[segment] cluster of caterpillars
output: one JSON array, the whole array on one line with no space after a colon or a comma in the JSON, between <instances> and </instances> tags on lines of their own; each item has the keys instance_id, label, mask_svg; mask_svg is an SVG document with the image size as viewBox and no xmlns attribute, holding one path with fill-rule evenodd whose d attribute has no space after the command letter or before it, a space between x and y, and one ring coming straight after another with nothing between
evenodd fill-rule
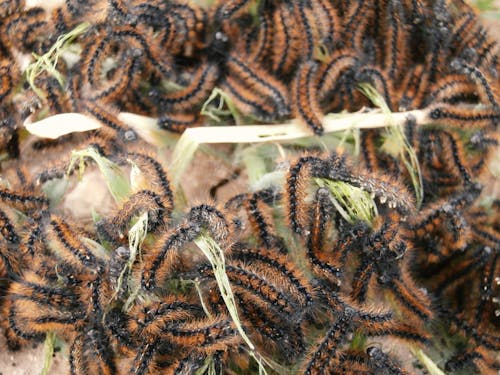
<instances>
[{"instance_id":1,"label":"cluster of caterpillars","mask_svg":"<svg viewBox=\"0 0 500 375\"><path fill-rule=\"evenodd\" d=\"M43 105L46 113L80 112L95 118L105 126L99 131L105 136L127 142L136 139L137 134L116 117L118 110L158 117L158 126L177 132L207 122L198 112L215 87L221 88L241 113L243 122L271 122L297 118L319 136L323 133L322 118L325 113L359 109L370 103L356 88L359 83L371 83L382 95L391 111L406 110L432 106L431 117L460 127L490 129L499 119L497 42L489 36L471 7L463 1L362 1L318 0L278 1L259 0L217 1L207 8L190 1L93 0L89 1L68 0L50 12L38 7L25 9L23 0L1 2L0 69L2 73L0 100L3 117L1 144L10 146L10 152L16 154L16 132L23 118ZM21 67L11 62L23 54L44 54L57 39L84 21L90 23L90 28L76 39L82 50L79 60L59 58L54 68L64 80L45 73L38 75L32 83L45 98L41 99L30 90L25 93L30 100L14 100L23 82ZM458 102L480 103L484 106L464 109L454 105Z\"/></svg>"},{"instance_id":2,"label":"cluster of caterpillars","mask_svg":"<svg viewBox=\"0 0 500 375\"><path fill-rule=\"evenodd\" d=\"M498 143L496 131L500 116L497 42L489 36L473 11L464 1L423 1L245 0L218 1L206 8L192 1L67 0L56 9L27 8L22 0L0 1L0 152L11 160L2 163L0 192L0 324L12 351L53 332L68 344L70 374L147 374L258 373L258 362L270 372L306 374L410 374L418 370L376 340L385 336L407 348L440 353L440 337L450 338L453 354L442 354L442 368L448 372L467 370L496 375L500 369L499 270L500 233L499 200L484 201L480 183ZM409 117L402 130L419 163L424 193L420 208L415 202L411 177L399 158L385 151L383 130L362 131L359 159L340 150L323 152L305 150L289 158L283 180L255 191L241 192L229 200L177 209L168 171L135 131L117 118L118 110L158 117L158 127L177 133L208 122L199 112L215 87L222 89L246 123L269 123L297 118L315 134L321 136L323 113L356 110L371 104L356 86L368 82L381 94L391 112L430 107L431 126L422 126ZM99 155L124 168L132 164L146 177L113 211L85 226L69 216L43 191L44 183L72 176L77 168L64 161L38 171L27 171L27 156L61 154L61 144L74 148L91 147ZM21 124L26 117L78 111L103 123L93 134L35 141L24 155ZM45 71L34 80L36 91L24 84L21 66L15 63L23 53L43 54L63 35L85 20L91 26L75 40L83 48L77 62L60 59L56 68L65 79L61 82ZM375 212L371 218L345 217L332 187L339 185L365 193ZM236 306L236 316L221 289L216 268L199 252L200 239L211 238L224 253L224 269ZM147 238L135 255L129 241L130 228L147 213ZM251 350L242 332L256 345Z\"/></svg>"},{"instance_id":3,"label":"cluster of caterpillars","mask_svg":"<svg viewBox=\"0 0 500 375\"><path fill-rule=\"evenodd\" d=\"M315 374L326 373L412 373L402 368L397 358L374 346L352 346L353 336L367 339L386 335L417 348L431 345L432 323L446 318L467 340L466 350L449 359L445 367L450 370L473 364L486 373L494 373L499 368L494 356L498 349L493 296L497 291L498 218L473 205L482 188L476 183L417 212L407 189L391 176L352 166L344 154L301 156L291 162L284 185L238 195L221 205L196 205L174 222L170 217L174 209L173 195L166 171L155 158L143 152L130 152L120 158L134 162L148 178L148 185L134 192L112 213L96 222L93 229L83 228L50 207L49 202L27 173L15 168L7 174L10 185L0 191L2 203L2 277L4 288L2 323L10 348L15 350L28 341L42 339L47 332L54 332L70 344L69 357L72 374L119 373L119 368L130 374L163 373L194 373L210 360L215 368L252 371L243 342L223 300L212 267L192 243L199 237L208 235L225 251L225 271L231 286L243 327L256 345L259 352L297 373ZM371 222L346 220L333 206L330 189L318 186L315 179L345 183L370 193L376 203L378 215ZM147 212L149 239L142 247L142 255L127 269L130 253L127 234L134 217ZM429 293L414 279L416 274L428 287ZM125 305L132 294L138 294L130 307ZM311 329L320 331L319 338L310 338ZM99 241L105 248L92 244L89 239ZM191 286L178 287L189 281Z\"/></svg>"}]
</instances>

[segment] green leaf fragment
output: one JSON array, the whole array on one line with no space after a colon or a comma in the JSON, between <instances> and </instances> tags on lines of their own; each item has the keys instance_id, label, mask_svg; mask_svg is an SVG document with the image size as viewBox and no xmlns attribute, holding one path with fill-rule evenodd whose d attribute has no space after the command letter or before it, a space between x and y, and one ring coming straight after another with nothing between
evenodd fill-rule
<instances>
[{"instance_id":1,"label":"green leaf fragment","mask_svg":"<svg viewBox=\"0 0 500 375\"><path fill-rule=\"evenodd\" d=\"M221 117L231 115L234 119L237 125L242 124L242 118L240 113L236 106L230 97L220 88L215 87L212 92L208 99L204 102L201 109L200 114L208 117L218 123L222 122ZM223 109L226 105L227 109Z\"/></svg>"},{"instance_id":2,"label":"green leaf fragment","mask_svg":"<svg viewBox=\"0 0 500 375\"><path fill-rule=\"evenodd\" d=\"M36 86L35 81L38 76L44 72L46 72L57 80L62 87L65 85L65 80L62 74L57 69L57 64L59 59L65 50L67 50L73 41L80 35L86 32L90 26L90 23L84 22L75 27L74 29L65 34L61 35L49 50L49 51L42 55L33 54L35 61L28 66L25 71L26 78L29 84L37 95L42 98L45 98L44 93Z\"/></svg>"},{"instance_id":3,"label":"green leaf fragment","mask_svg":"<svg viewBox=\"0 0 500 375\"><path fill-rule=\"evenodd\" d=\"M334 181L322 178L315 178L314 181L318 186L327 188L331 193L330 198L335 207L345 220L353 223L359 220L362 220L368 224L371 225L378 214L377 207L373 199L370 194L362 189L341 181Z\"/></svg>"},{"instance_id":4,"label":"green leaf fragment","mask_svg":"<svg viewBox=\"0 0 500 375\"><path fill-rule=\"evenodd\" d=\"M103 175L109 190L116 202L120 202L126 199L130 195L131 191L129 180L127 175L120 167L120 166L99 154L99 152L93 147L91 146L86 149L72 152L72 154L68 171L71 171L76 163L79 162L79 170L80 174L84 173L85 165L85 158L91 158L97 165Z\"/></svg>"}]
</instances>

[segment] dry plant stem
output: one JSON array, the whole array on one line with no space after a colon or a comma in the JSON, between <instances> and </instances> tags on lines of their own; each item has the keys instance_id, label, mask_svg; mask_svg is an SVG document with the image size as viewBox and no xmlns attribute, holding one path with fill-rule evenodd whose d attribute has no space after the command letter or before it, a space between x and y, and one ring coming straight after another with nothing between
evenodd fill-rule
<instances>
[{"instance_id":1,"label":"dry plant stem","mask_svg":"<svg viewBox=\"0 0 500 375\"><path fill-rule=\"evenodd\" d=\"M183 133L188 137L201 143L257 143L283 141L312 136L309 130L295 119L286 124L231 126L216 126L189 128ZM353 129L371 129L404 124L409 114L415 117L418 125L426 125L432 122L428 115L429 111L424 109L404 112L396 112L389 115L376 110L366 113L338 114L330 114L324 117L323 124L325 133L329 133ZM25 126L29 132L41 137L55 139L66 134L91 130L99 128L99 124L93 119L79 113L67 113L53 116L34 123L26 122ZM140 133L150 132L157 129L157 119L125 112L121 112L118 117ZM68 122L72 126L67 126Z\"/></svg>"},{"instance_id":2,"label":"dry plant stem","mask_svg":"<svg viewBox=\"0 0 500 375\"><path fill-rule=\"evenodd\" d=\"M426 368L431 375L445 375L445 373L440 369L438 367L420 348L412 347L411 350L414 355Z\"/></svg>"},{"instance_id":3,"label":"dry plant stem","mask_svg":"<svg viewBox=\"0 0 500 375\"><path fill-rule=\"evenodd\" d=\"M235 143L255 143L276 142L311 137L312 135L307 128L296 120L286 124L231 126L214 126L190 128L186 130L177 143L171 167L174 178L174 185L178 187L179 179L200 144ZM337 114L329 114L323 118L324 133L338 132L350 129L372 129L404 124L409 116L413 116L416 120L417 125L423 126L431 123L428 109L403 112L384 113L379 110L373 110L367 113ZM158 132L157 119L130 113L122 112L118 118L134 129L147 141L160 146L156 133ZM53 138L54 134L49 126L45 135L35 123L30 125L38 130L37 135ZM87 131L88 127L83 123L79 130L72 127L72 131ZM76 114L66 114L70 116Z\"/></svg>"},{"instance_id":4,"label":"dry plant stem","mask_svg":"<svg viewBox=\"0 0 500 375\"><path fill-rule=\"evenodd\" d=\"M189 128L184 132L184 136L201 143L257 143L283 141L312 136L310 131L296 120L292 120L290 123L284 124L258 125L232 126L216 126ZM390 114L383 113L377 110L366 113L340 114L330 114L324 117L323 121L324 133L343 131L349 129L371 129L404 124L408 116L414 116L418 125L426 125L432 122L428 115L430 110L424 109L404 112L397 112ZM157 119L126 113L120 113L119 118L135 129L142 126L141 124L148 125L152 122L156 123Z\"/></svg>"},{"instance_id":5,"label":"dry plant stem","mask_svg":"<svg viewBox=\"0 0 500 375\"><path fill-rule=\"evenodd\" d=\"M179 186L180 178L194 155L200 144L235 143L255 143L276 142L311 137L312 135L307 128L296 120L286 124L231 126L216 126L189 128L181 136L175 147L170 168L173 178L173 186ZM370 129L401 125L405 124L409 116L414 116L417 125L423 126L431 123L428 109L404 112L392 113L385 113L379 110L373 110L367 113L333 114L328 115L323 118L324 133L340 132L350 129ZM145 139L155 142L154 137L151 136L151 129L157 128L157 119L128 113L121 113L118 118L134 129Z\"/></svg>"},{"instance_id":6,"label":"dry plant stem","mask_svg":"<svg viewBox=\"0 0 500 375\"><path fill-rule=\"evenodd\" d=\"M27 0L26 3L26 9L37 7L44 7L44 9L49 10L62 5L64 4L64 0Z\"/></svg>"}]
</instances>

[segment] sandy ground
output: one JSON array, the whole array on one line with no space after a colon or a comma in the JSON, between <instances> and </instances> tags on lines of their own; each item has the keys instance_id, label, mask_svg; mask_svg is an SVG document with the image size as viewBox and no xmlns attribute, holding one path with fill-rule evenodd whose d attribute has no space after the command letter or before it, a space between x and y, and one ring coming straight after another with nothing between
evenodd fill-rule
<instances>
[{"instance_id":1,"label":"sandy ground","mask_svg":"<svg viewBox=\"0 0 500 375\"><path fill-rule=\"evenodd\" d=\"M3 335L0 330L0 375L37 375L41 373L45 358L43 343L33 347L28 347L16 352L11 352L7 349ZM207 189L207 178L212 182L229 176L232 171L228 169L220 168L220 162L206 155L202 155L197 157L184 175L189 176L190 183L185 190L187 201L197 203L209 200ZM60 351L54 354L49 374L54 375L66 374L70 371L67 362L67 353ZM497 10L485 13L483 17L495 36L500 37L500 16L498 12L500 8L500 0L495 0L494 5ZM220 199L228 198L242 187L246 188L244 181L241 178L220 189L218 194ZM88 211L90 205L96 204L95 201L72 200L71 195L66 203L67 207L71 207L72 214L77 214L84 209ZM87 183L94 178L99 178L98 173L91 173L75 191L74 196L85 196L85 189L95 189L95 185ZM110 203L104 197L102 201L97 203L98 208ZM101 186L102 196L106 196L105 187ZM92 196L99 196L94 190ZM215 175L211 171L218 171ZM495 185L499 186L498 181Z\"/></svg>"},{"instance_id":2,"label":"sandy ground","mask_svg":"<svg viewBox=\"0 0 500 375\"><path fill-rule=\"evenodd\" d=\"M6 348L5 340L3 334L0 334L0 375L39 375L44 365L45 357L44 344L42 343L32 347L28 347L18 352L9 352ZM52 364L49 374L57 375L69 373L69 368L65 353L58 352L53 355Z\"/></svg>"}]
</instances>

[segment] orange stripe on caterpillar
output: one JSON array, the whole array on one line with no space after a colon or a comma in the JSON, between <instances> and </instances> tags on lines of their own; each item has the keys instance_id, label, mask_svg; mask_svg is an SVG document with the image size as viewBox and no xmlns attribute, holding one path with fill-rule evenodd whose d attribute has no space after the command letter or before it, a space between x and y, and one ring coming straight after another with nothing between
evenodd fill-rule
<instances>
[{"instance_id":1,"label":"orange stripe on caterpillar","mask_svg":"<svg viewBox=\"0 0 500 375\"><path fill-rule=\"evenodd\" d=\"M308 127L317 135L322 135L323 131L322 120L323 114L319 104L319 100L317 88L317 81L318 77L317 72L318 64L309 61L302 64L299 68L293 81L291 91L292 95L293 111L294 115Z\"/></svg>"},{"instance_id":2,"label":"orange stripe on caterpillar","mask_svg":"<svg viewBox=\"0 0 500 375\"><path fill-rule=\"evenodd\" d=\"M99 263L98 259L84 243L79 239L79 233L72 228L69 223L60 217L51 214L49 228L47 235L47 238L53 241L54 245L52 249L60 258L74 266L78 269L87 268L96 269Z\"/></svg>"}]
</instances>

